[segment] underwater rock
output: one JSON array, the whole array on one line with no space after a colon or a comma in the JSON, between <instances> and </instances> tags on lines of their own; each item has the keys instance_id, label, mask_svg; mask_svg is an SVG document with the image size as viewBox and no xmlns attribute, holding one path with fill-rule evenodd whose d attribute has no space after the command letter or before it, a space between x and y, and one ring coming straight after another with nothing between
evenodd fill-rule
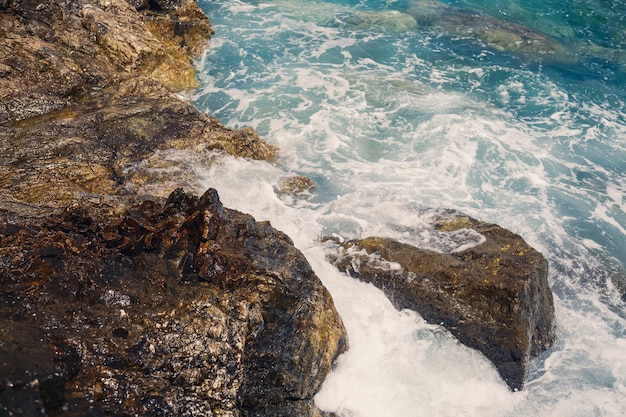
<instances>
[{"instance_id":1,"label":"underwater rock","mask_svg":"<svg viewBox=\"0 0 626 417\"><path fill-rule=\"evenodd\" d=\"M441 23L453 34L467 36L472 36L498 51L520 53L525 55L552 61L567 62L572 60L566 48L554 39L547 35L530 29L521 25L481 15L465 14L447 16Z\"/></svg>"},{"instance_id":2,"label":"underwater rock","mask_svg":"<svg viewBox=\"0 0 626 417\"><path fill-rule=\"evenodd\" d=\"M553 298L547 280L548 264L544 257L530 246L519 236L496 225L484 223L458 213L446 212L434 224L434 228L441 233L469 230L480 233L485 239L441 253L419 248L387 238L375 237L338 243L329 240L329 258L341 271L380 288L398 309L409 308L421 314L428 323L440 324L447 329L462 343L481 352L493 362L503 379L514 390L522 389L529 359L538 355L552 345L555 339L553 328L554 315Z\"/></svg>"},{"instance_id":3,"label":"underwater rock","mask_svg":"<svg viewBox=\"0 0 626 417\"><path fill-rule=\"evenodd\" d=\"M392 32L404 32L417 29L417 21L409 14L393 10L387 11L358 11L354 13L348 18L347 23L352 26L358 29L365 29L384 30Z\"/></svg>"},{"instance_id":4,"label":"underwater rock","mask_svg":"<svg viewBox=\"0 0 626 417\"><path fill-rule=\"evenodd\" d=\"M611 278L611 282L621 297L622 301L626 301L626 275L622 273L620 274L614 274Z\"/></svg>"},{"instance_id":5,"label":"underwater rock","mask_svg":"<svg viewBox=\"0 0 626 417\"><path fill-rule=\"evenodd\" d=\"M547 34L539 32L522 25L488 16L475 10L451 6L437 0L411 1L405 11L410 15L422 26L437 30L447 36L457 37L484 44L498 51L520 54L528 58L559 62L574 62L578 60L566 47Z\"/></svg>"},{"instance_id":6,"label":"underwater rock","mask_svg":"<svg viewBox=\"0 0 626 417\"><path fill-rule=\"evenodd\" d=\"M3 415L33 408L33 416L61 409L66 416L102 415L235 416L289 415L320 416L312 400L337 356L347 348L346 333L331 297L290 239L266 222L256 222L251 216L223 207L215 190L209 189L200 199L176 189L166 201L147 200L129 207L114 198L98 202L80 201L48 218L31 219L6 211L0 212L0 330L1 408Z\"/></svg>"}]
</instances>

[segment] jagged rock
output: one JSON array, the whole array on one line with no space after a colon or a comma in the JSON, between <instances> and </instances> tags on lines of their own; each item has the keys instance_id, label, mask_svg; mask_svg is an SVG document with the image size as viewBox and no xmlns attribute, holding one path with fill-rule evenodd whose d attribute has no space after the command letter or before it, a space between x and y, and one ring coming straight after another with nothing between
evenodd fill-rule
<instances>
[{"instance_id":1,"label":"jagged rock","mask_svg":"<svg viewBox=\"0 0 626 417\"><path fill-rule=\"evenodd\" d=\"M79 195L123 195L135 192L146 176L128 167L150 157L157 150L186 148L198 152L221 151L232 155L260 159L273 159L277 148L267 144L251 129L230 130L173 94L196 85L191 58L198 55L207 43L212 30L206 17L192 0L148 2L150 6L139 11L123 0L4 1L0 6L0 186L3 196L0 206L14 209L38 211L63 207Z\"/></svg>"},{"instance_id":2,"label":"jagged rock","mask_svg":"<svg viewBox=\"0 0 626 417\"><path fill-rule=\"evenodd\" d=\"M555 337L553 330L554 311L552 294L547 281L548 264L542 255L531 247L519 236L496 225L484 223L458 213L448 212L435 221L434 228L437 233L466 235L472 238L471 248L460 241L443 253L423 249L387 238L375 237L341 243L330 243L329 257L341 271L381 288L397 309L407 308L419 312L428 322L444 326L462 343L481 352L494 363L502 377L513 390L522 389L529 359L536 356L553 344Z\"/></svg>"},{"instance_id":3,"label":"jagged rock","mask_svg":"<svg viewBox=\"0 0 626 417\"><path fill-rule=\"evenodd\" d=\"M8 415L30 408L35 416L61 410L68 416L101 415L236 416L319 416L311 399L329 371L334 358L346 348L346 332L331 298L307 262L288 237L265 222L256 222L251 216L223 207L215 190L210 189L199 199L178 189L164 203L148 200L120 211L119 201L79 202L60 213L41 219L29 219L12 212L0 212L0 397L0 412Z\"/></svg>"},{"instance_id":4,"label":"jagged rock","mask_svg":"<svg viewBox=\"0 0 626 417\"><path fill-rule=\"evenodd\" d=\"M311 400L336 357L346 346L345 331L329 295L287 236L245 214L223 208L213 189L199 199L176 190L166 201L145 196L146 184L160 181L149 166L159 152L183 150L200 156L218 153L258 159L274 159L276 148L264 142L252 129L230 130L173 94L196 86L191 59L201 52L213 30L193 0L76 0L54 1L0 0L0 202L0 414L91 416L104 415L188 416L321 415Z\"/></svg>"}]
</instances>

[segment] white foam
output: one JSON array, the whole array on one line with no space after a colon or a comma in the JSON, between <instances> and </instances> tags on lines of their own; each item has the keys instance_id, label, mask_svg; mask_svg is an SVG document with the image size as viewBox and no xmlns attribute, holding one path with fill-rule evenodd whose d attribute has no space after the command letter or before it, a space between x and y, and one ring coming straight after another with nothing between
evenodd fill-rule
<instances>
[{"instance_id":1,"label":"white foam","mask_svg":"<svg viewBox=\"0 0 626 417\"><path fill-rule=\"evenodd\" d=\"M350 337L350 350L337 361L336 369L327 379L314 400L322 410L332 411L341 416L378 417L391 417L415 415L446 416L468 415L473 416L500 416L513 409L522 396L510 393L491 364L481 355L461 345L441 327L427 324L416 314L407 310L400 312L394 309L381 292L372 286L348 278L340 274L323 260L323 254L318 247L313 247L305 252L317 273L332 293Z\"/></svg>"},{"instance_id":2,"label":"white foam","mask_svg":"<svg viewBox=\"0 0 626 417\"><path fill-rule=\"evenodd\" d=\"M331 293L348 329L352 348L340 360L315 401L320 407L344 417L389 416L498 416L505 417L615 416L626 414L626 370L624 362L626 320L618 296L609 307L597 286L607 285L607 247L617 251L624 240L626 117L622 108L583 101L539 73L493 65L486 66L430 60L430 39L416 31L399 39L383 33L356 34L333 20L348 14L349 8L331 3L284 0L268 2L260 16L257 9L235 5L245 40L214 40L216 48L226 48L236 61L258 56L249 65L263 65L205 77L205 83L224 83L219 86L206 85L197 98L229 99L213 111L232 128L250 124L282 149L277 164L225 158L211 167L196 165L202 188L217 187L225 206L244 210L286 232L305 254ZM346 239L378 235L442 251L460 251L465 244L479 244L482 238L463 230L447 234L430 231L431 207L448 207L513 230L548 257L558 319L558 341L553 350L531 363L530 380L523 393L510 393L486 360L450 339L441 329L426 324L413 313L395 311L375 288L346 278L326 262L317 238L331 234ZM315 194L306 200L276 195L277 179L294 174L305 174L319 182ZM272 46L267 63L261 62L265 43ZM379 51L383 45L394 53L368 54L364 50ZM218 34L238 24L230 20Z\"/></svg>"}]
</instances>

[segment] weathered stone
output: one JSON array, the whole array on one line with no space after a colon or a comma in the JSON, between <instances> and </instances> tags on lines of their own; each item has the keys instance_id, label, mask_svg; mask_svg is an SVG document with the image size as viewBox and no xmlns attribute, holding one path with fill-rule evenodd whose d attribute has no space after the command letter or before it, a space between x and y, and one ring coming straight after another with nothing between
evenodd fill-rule
<instances>
[{"instance_id":1,"label":"weathered stone","mask_svg":"<svg viewBox=\"0 0 626 417\"><path fill-rule=\"evenodd\" d=\"M465 249L461 248L442 253L422 249L387 238L374 237L332 245L334 249L329 256L339 269L366 282L371 282L382 290L397 308L407 308L417 311L430 323L443 325L462 343L480 351L493 362L503 378L512 389L519 389L523 387L528 361L552 345L555 337L553 330L554 312L552 294L547 281L548 264L542 255L531 247L519 236L496 225L484 223L463 215L450 212L441 216L434 228L442 233L459 231L465 229L477 232L484 237L484 242Z\"/></svg>"},{"instance_id":2,"label":"weathered stone","mask_svg":"<svg viewBox=\"0 0 626 417\"><path fill-rule=\"evenodd\" d=\"M208 190L200 199L177 190L164 203L147 200L120 213L115 200L96 204L83 201L49 218L30 220L9 212L0 212L0 319L4 333L0 347L0 380L9 385L0 391L4 412L15 412L27 402L47 411L64 408L64 415L109 414L203 416L319 415L312 400L337 355L346 349L346 334L331 297L289 238L265 222L256 222L251 216L222 207L215 190Z\"/></svg>"},{"instance_id":3,"label":"weathered stone","mask_svg":"<svg viewBox=\"0 0 626 417\"><path fill-rule=\"evenodd\" d=\"M134 1L110 0L24 1L0 0L0 192L0 330L5 333L0 340L0 415L166 415L171 416L320 415L311 400L336 357L345 347L345 331L329 295L287 236L249 216L223 208L213 189L199 199L176 190L167 201L146 197L149 184L162 181L151 172L158 152L193 152L197 157L217 153L260 159L273 159L277 151L250 129L230 130L173 94L196 86L191 59L201 52L213 29L193 0ZM160 191L174 188L174 182L160 185Z\"/></svg>"},{"instance_id":4,"label":"weathered stone","mask_svg":"<svg viewBox=\"0 0 626 417\"><path fill-rule=\"evenodd\" d=\"M202 113L172 93L196 85L191 58L197 56L212 32L208 20L192 0L153 3L141 13L124 0L75 0L62 2L28 2L8 1L0 11L0 184L3 196L0 206L36 211L67 206L74 197L86 194L101 195L122 195L134 193L150 177L149 172L139 172L136 166L159 150L186 148L198 152L220 151L232 155L258 159L273 159L277 148L266 143L251 129L229 130L213 118Z\"/></svg>"}]
</instances>

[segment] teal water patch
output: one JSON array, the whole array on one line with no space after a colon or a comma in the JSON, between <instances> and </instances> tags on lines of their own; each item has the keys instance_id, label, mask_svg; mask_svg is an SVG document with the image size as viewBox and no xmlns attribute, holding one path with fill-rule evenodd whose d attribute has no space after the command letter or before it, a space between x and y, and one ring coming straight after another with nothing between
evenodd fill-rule
<instances>
[{"instance_id":1,"label":"teal water patch","mask_svg":"<svg viewBox=\"0 0 626 417\"><path fill-rule=\"evenodd\" d=\"M494 193L525 193L547 205L555 217L568 219L568 201L559 201L554 195L569 195L574 188L583 201L591 200L576 216L597 225L596 239L609 244L611 256L626 264L626 254L620 248L620 236L606 238L609 229L614 236L615 226L604 229L599 224L619 223L623 216L623 201L604 208L595 206L600 182L611 184L620 192L626 164L624 103L624 89L605 82L602 71L593 73L583 65L584 77L551 62L540 66L520 66L518 52L492 47L477 37L458 41L433 31L442 22L461 22L464 26L456 33L488 30L517 34L540 33L541 24L521 28L522 24L503 19L522 13L511 1L503 5L428 1L384 2L309 2L287 1L264 3L204 4L219 30L201 75L207 87L197 95L196 104L231 125L252 125L265 137L295 151L297 156L288 157L307 175L320 177L320 171L329 172L344 186L331 189L350 188L350 177L356 175L348 163L414 160L428 167L438 162L449 165L441 180L464 181L473 200L463 205L485 209L498 204ZM450 135L460 135L468 145L483 143L470 163L459 157L445 162L433 154L433 161L420 158L433 152L450 152L459 140ZM432 28L396 31L370 27L411 14ZM546 2L531 7L526 2L522 8L536 13L540 6L549 16L555 15L559 2ZM573 32L561 35L562 40L580 30L563 16L562 23ZM368 25L354 24L355 16L367 16ZM336 197L321 190L318 199L328 201ZM587 239L591 236L588 224L580 228ZM461 124L440 115L459 115ZM539 157L530 162L524 155L530 152ZM590 220L601 215L608 218L596 221ZM577 227L569 229L575 239ZM588 172L585 178L576 173Z\"/></svg>"}]
</instances>

